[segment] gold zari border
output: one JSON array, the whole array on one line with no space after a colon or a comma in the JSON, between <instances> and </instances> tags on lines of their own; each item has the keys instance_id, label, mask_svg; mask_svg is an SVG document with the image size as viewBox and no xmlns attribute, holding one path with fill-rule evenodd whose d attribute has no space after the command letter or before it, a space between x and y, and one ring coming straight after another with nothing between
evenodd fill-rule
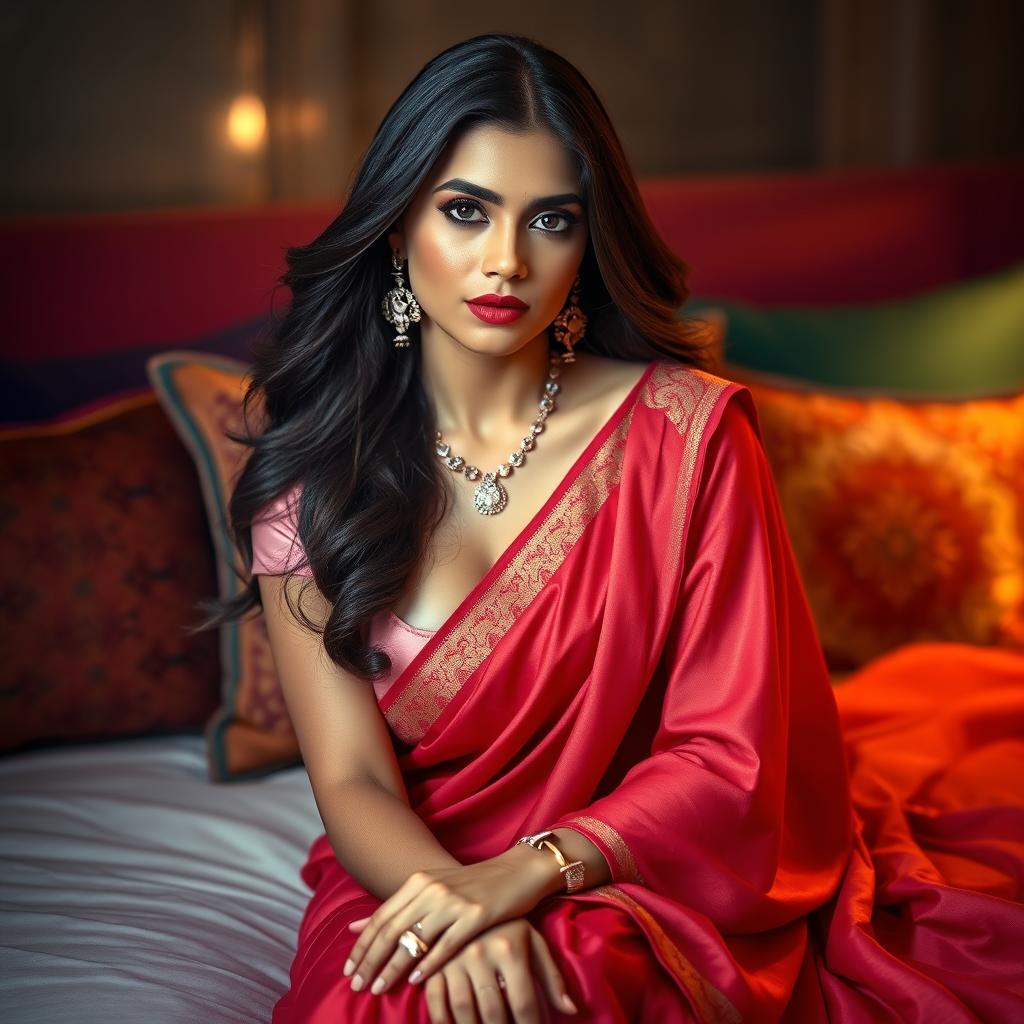
<instances>
[{"instance_id":1,"label":"gold zari border","mask_svg":"<svg viewBox=\"0 0 1024 1024\"><path fill-rule=\"evenodd\" d=\"M615 859L620 874L627 876L627 880L642 885L646 884L638 869L630 848L618 831L604 821L588 815L576 815L571 820L560 822L556 827L572 828L576 824L591 831L609 847Z\"/></svg>"},{"instance_id":2,"label":"gold zari border","mask_svg":"<svg viewBox=\"0 0 1024 1024\"><path fill-rule=\"evenodd\" d=\"M732 382L698 369L681 364L665 364L661 373L652 373L648 387L644 389L643 401L651 408L663 410L668 420L673 423L684 440L684 449L679 469L677 493L666 551L665 572L670 575L677 571L679 560L683 558L682 537L689 514L689 498L695 465L708 419L723 392Z\"/></svg>"},{"instance_id":3,"label":"gold zari border","mask_svg":"<svg viewBox=\"0 0 1024 1024\"><path fill-rule=\"evenodd\" d=\"M701 1024L740 1024L743 1018L726 996L699 973L691 962L668 937L655 918L642 906L625 892L612 884L591 889L592 894L606 897L623 905L644 922L650 938L669 966L670 971L689 994Z\"/></svg>"}]
</instances>

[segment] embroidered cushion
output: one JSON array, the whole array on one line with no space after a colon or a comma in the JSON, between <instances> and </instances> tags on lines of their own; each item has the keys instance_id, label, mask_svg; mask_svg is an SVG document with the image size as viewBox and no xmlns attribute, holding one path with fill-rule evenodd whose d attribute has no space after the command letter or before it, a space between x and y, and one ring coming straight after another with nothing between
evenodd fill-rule
<instances>
[{"instance_id":1,"label":"embroidered cushion","mask_svg":"<svg viewBox=\"0 0 1024 1024\"><path fill-rule=\"evenodd\" d=\"M149 388L144 393L116 399L53 423L0 430L0 539L2 685L0 689L0 750L55 741L83 740L198 729L216 707L218 674L216 638L209 634L189 636L184 628L196 620L195 604L214 584L212 554L192 463Z\"/></svg>"},{"instance_id":2,"label":"embroidered cushion","mask_svg":"<svg viewBox=\"0 0 1024 1024\"><path fill-rule=\"evenodd\" d=\"M169 351L150 358L146 368L156 393L193 457L198 472L216 557L219 595L232 597L243 589L251 567L241 565L228 531L227 506L232 484L248 451L225 436L225 431L242 432L241 406L248 364L227 357L205 356L187 351ZM298 744L286 710L262 612L220 628L221 704L207 724L206 733L210 776L213 781L229 781L261 776L301 762Z\"/></svg>"},{"instance_id":3,"label":"embroidered cushion","mask_svg":"<svg viewBox=\"0 0 1024 1024\"><path fill-rule=\"evenodd\" d=\"M721 374L746 384L753 394L784 513L830 670L851 670L886 652L913 641L946 641L1024 648L1024 392L958 401L915 401L850 395L793 382L791 388L769 384L760 376L726 364Z\"/></svg>"}]
</instances>

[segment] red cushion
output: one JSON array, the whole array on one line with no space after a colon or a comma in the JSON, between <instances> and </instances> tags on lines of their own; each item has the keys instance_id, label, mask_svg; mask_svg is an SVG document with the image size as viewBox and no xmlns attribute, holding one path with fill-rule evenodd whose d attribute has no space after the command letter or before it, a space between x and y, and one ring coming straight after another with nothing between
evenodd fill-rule
<instances>
[{"instance_id":1,"label":"red cushion","mask_svg":"<svg viewBox=\"0 0 1024 1024\"><path fill-rule=\"evenodd\" d=\"M194 466L152 393L147 391L54 426L0 431L0 605L0 650L4 652L0 693L0 749L11 749L34 741L102 738L200 727L217 705L219 663L216 633L187 636L183 626L195 620L194 603L215 588L213 557Z\"/></svg>"}]
</instances>

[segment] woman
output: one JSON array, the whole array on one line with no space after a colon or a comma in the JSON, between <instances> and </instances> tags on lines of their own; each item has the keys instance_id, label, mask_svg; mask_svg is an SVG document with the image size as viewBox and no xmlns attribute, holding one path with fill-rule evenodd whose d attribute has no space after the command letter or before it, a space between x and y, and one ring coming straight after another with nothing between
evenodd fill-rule
<instances>
[{"instance_id":1,"label":"woman","mask_svg":"<svg viewBox=\"0 0 1024 1024\"><path fill-rule=\"evenodd\" d=\"M289 990L275 1007L274 1021L676 1021L975 1020L974 1010L1015 1006L1008 965L994 948L975 955L970 979L928 968L937 943L926 941L902 960L870 938L872 850L854 807L837 707L778 504L750 392L707 371L697 323L676 317L687 296L685 269L653 231L611 123L588 82L561 57L524 38L488 34L449 48L423 68L388 113L362 161L343 212L312 244L288 252L292 302L275 336L257 356L246 404L262 396L262 425L232 496L231 519L253 582L224 616L262 606L286 700L325 827L301 873L313 894L301 926ZM1005 910L985 918L999 937L1020 920ZM1021 678L1017 662L1004 664L1009 691ZM858 722L871 722L870 688Z\"/></svg>"}]
</instances>

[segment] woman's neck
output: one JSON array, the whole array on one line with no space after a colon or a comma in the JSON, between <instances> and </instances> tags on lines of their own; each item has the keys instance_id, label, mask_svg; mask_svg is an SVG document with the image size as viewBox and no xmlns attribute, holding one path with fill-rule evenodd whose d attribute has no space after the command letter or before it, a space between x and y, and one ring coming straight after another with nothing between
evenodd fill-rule
<instances>
[{"instance_id":1,"label":"woman's neck","mask_svg":"<svg viewBox=\"0 0 1024 1024\"><path fill-rule=\"evenodd\" d=\"M435 420L445 439L485 448L509 445L518 432L524 432L537 412L550 360L549 347L546 335L541 335L514 353L500 355L472 352L446 338L444 342L424 340L422 355L422 376L424 389L433 408Z\"/></svg>"}]
</instances>

